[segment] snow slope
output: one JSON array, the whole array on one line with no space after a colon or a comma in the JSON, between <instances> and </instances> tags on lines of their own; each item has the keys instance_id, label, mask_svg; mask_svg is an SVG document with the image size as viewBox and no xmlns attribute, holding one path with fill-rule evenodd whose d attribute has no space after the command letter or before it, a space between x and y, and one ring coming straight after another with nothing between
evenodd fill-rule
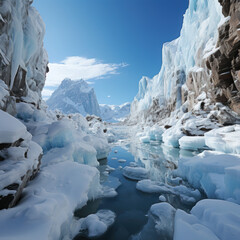
<instances>
[{"instance_id":1,"label":"snow slope","mask_svg":"<svg viewBox=\"0 0 240 240\"><path fill-rule=\"evenodd\" d=\"M74 81L68 79L64 79L58 88L54 92L51 97L47 101L49 109L53 110L57 109L61 111L66 114L73 113L79 113L85 116L88 114L93 115L100 116L100 110L98 102L95 93L94 89L87 84L84 80Z\"/></svg>"}]
</instances>

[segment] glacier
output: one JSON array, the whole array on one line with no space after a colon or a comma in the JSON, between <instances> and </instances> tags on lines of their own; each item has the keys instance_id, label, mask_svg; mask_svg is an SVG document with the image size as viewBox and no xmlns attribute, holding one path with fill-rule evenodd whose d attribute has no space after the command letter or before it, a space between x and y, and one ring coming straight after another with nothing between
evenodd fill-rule
<instances>
[{"instance_id":1,"label":"glacier","mask_svg":"<svg viewBox=\"0 0 240 240\"><path fill-rule=\"evenodd\" d=\"M204 60L215 48L218 38L218 26L224 21L224 17L222 14L222 8L217 0L212 1L212 0L201 1L197 0L189 0L189 6L184 16L183 24L179 38L169 43L164 44L162 51L162 66L160 72L152 78L144 77L140 80L138 93L131 106L131 114L130 119L133 121L140 118L140 121L144 121L143 117L145 112L157 103L160 107L162 113L165 107L171 111L180 108L183 103L182 98L183 90L186 89L186 81L189 73L200 72L204 75L205 81L210 78L210 73L205 65ZM205 89L199 89L199 93ZM162 117L166 117L165 113Z\"/></svg>"}]
</instances>

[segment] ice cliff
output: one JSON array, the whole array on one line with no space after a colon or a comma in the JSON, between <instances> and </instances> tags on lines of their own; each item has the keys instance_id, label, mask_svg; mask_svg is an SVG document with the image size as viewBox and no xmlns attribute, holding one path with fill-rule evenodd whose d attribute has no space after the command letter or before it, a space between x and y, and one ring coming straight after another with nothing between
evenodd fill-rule
<instances>
[{"instance_id":1,"label":"ice cliff","mask_svg":"<svg viewBox=\"0 0 240 240\"><path fill-rule=\"evenodd\" d=\"M64 79L58 88L54 92L50 98L46 101L51 110L57 109L67 114L72 113L79 113L85 116L88 114L93 115L100 116L100 110L99 106L94 89L87 84L84 80L74 81L68 79Z\"/></svg>"},{"instance_id":2,"label":"ice cliff","mask_svg":"<svg viewBox=\"0 0 240 240\"><path fill-rule=\"evenodd\" d=\"M238 53L239 43L238 31L239 27L239 9L237 1L199 0L190 0L188 8L184 16L183 24L179 38L169 43L164 44L162 51L162 66L160 71L154 78L143 77L139 83L139 91L131 106L131 121L138 121L147 122L148 117L154 115L155 120L159 120L170 116L171 112L178 110L187 111L192 111L199 102L198 97L205 93L205 99L209 99L213 103L220 102L239 113L239 57ZM222 13L222 3L223 7L224 16Z\"/></svg>"},{"instance_id":3,"label":"ice cliff","mask_svg":"<svg viewBox=\"0 0 240 240\"><path fill-rule=\"evenodd\" d=\"M39 104L41 97L41 91L45 82L45 75L48 70L47 64L48 62L48 57L43 45L43 40L45 32L45 26L38 12L31 6L32 0L5 0L0 2L0 79L4 81L9 88L10 92L10 96L6 99L4 103L1 102L1 108L12 113L14 112L14 104L8 104L19 100L33 103L37 106Z\"/></svg>"}]
</instances>

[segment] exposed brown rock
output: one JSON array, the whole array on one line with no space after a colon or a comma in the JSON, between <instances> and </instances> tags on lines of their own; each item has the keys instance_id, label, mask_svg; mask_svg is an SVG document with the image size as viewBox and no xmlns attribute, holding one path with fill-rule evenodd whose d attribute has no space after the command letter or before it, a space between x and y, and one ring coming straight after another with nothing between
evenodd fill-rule
<instances>
[{"instance_id":1,"label":"exposed brown rock","mask_svg":"<svg viewBox=\"0 0 240 240\"><path fill-rule=\"evenodd\" d=\"M233 110L239 114L240 114L240 0L218 0L223 7L223 13L225 17L229 16L229 18L219 29L219 37L217 45L218 50L209 57L206 64L208 68L212 70L212 74L211 79L213 84L215 88L212 94L212 99L217 102L220 102L229 106Z\"/></svg>"}]
</instances>

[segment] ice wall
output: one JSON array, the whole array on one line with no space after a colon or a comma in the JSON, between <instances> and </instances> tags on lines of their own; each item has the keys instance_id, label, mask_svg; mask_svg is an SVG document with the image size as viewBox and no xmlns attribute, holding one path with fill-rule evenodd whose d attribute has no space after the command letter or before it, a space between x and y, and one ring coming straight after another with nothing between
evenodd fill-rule
<instances>
[{"instance_id":1,"label":"ice wall","mask_svg":"<svg viewBox=\"0 0 240 240\"><path fill-rule=\"evenodd\" d=\"M24 101L30 102L38 105L43 87L45 82L45 75L47 71L48 56L43 46L43 39L45 31L45 26L38 12L31 6L32 0L5 0L0 2L0 79L2 79L10 89L12 97L18 98Z\"/></svg>"},{"instance_id":2,"label":"ice wall","mask_svg":"<svg viewBox=\"0 0 240 240\"><path fill-rule=\"evenodd\" d=\"M190 73L197 73L199 79L192 79L191 85L197 88L193 90L199 94L200 94L203 86L210 76L210 73L205 65L205 60L214 50L218 37L218 26L224 18L222 14L222 9L218 1L218 0L189 0L189 6L184 16L183 24L179 38L169 43L165 43L162 50L162 66L160 72L156 76L151 79L145 77L140 80L139 87L139 91L132 104L131 111L131 119L136 118L141 112L150 108L153 104L154 100L157 100L159 105L166 107L171 111L172 111L181 106L184 101L188 100L190 101L189 96L184 96L184 92L188 92L184 84L185 84Z\"/></svg>"}]
</instances>

